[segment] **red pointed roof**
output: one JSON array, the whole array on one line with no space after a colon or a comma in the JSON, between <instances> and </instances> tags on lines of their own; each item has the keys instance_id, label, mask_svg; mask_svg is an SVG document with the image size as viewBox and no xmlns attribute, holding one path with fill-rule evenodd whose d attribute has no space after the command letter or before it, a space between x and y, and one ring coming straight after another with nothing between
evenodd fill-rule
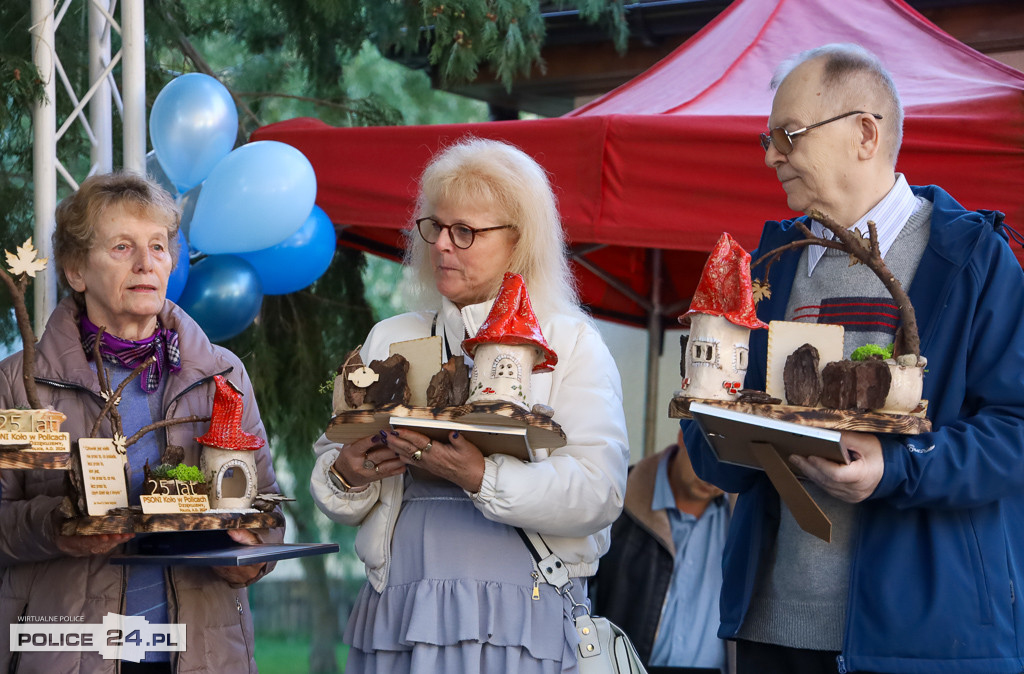
<instances>
[{"instance_id":1,"label":"red pointed roof","mask_svg":"<svg viewBox=\"0 0 1024 674\"><path fill-rule=\"evenodd\" d=\"M750 255L727 233L723 233L716 244L703 270L699 284L691 303L690 310L679 319L684 325L689 323L690 316L700 313L724 317L733 324L753 329L769 327L757 318L752 295L752 285L750 271Z\"/></svg>"},{"instance_id":2,"label":"red pointed roof","mask_svg":"<svg viewBox=\"0 0 1024 674\"><path fill-rule=\"evenodd\" d=\"M497 296L487 317L475 336L464 340L462 344L463 351L472 356L480 344L491 343L535 346L544 357L533 368L533 372L543 372L552 370L557 362L557 356L545 340L533 311L525 284L521 275L506 272Z\"/></svg>"},{"instance_id":3,"label":"red pointed roof","mask_svg":"<svg viewBox=\"0 0 1024 674\"><path fill-rule=\"evenodd\" d=\"M243 450L248 451L260 449L266 443L262 438L244 431L241 427L241 420L243 411L242 394L238 389L220 375L215 375L214 380L216 389L214 399L210 427L205 435L194 438L200 444L211 447L229 450Z\"/></svg>"}]
</instances>

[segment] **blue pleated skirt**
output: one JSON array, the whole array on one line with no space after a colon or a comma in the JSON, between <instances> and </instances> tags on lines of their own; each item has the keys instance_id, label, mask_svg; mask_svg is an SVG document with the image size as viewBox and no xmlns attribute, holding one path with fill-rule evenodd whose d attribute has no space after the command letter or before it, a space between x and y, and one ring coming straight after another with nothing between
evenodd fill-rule
<instances>
[{"instance_id":1,"label":"blue pleated skirt","mask_svg":"<svg viewBox=\"0 0 1024 674\"><path fill-rule=\"evenodd\" d=\"M534 566L530 553L513 528L486 520L460 488L445 481L416 481L407 476L402 508L393 538L391 567L387 586L379 594L367 583L361 589L345 630L344 641L351 646L345 671L349 674L368 673L391 674L411 673L464 674L482 673L565 674L578 672L574 650L579 642L570 617L571 604L546 583L539 583L540 599L532 599Z\"/></svg>"}]
</instances>

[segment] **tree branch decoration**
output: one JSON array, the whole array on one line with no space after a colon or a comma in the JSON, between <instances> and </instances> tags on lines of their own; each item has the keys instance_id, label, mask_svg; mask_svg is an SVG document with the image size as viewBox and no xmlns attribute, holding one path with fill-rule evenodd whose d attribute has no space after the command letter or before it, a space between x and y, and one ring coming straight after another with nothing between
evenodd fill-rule
<instances>
[{"instance_id":1,"label":"tree branch decoration","mask_svg":"<svg viewBox=\"0 0 1024 674\"><path fill-rule=\"evenodd\" d=\"M121 419L117 410L124 388L141 375L143 371L155 361L156 357L152 356L134 369L119 385L116 390L111 391L108 377L100 353L100 346L106 326L100 326L93 350L93 358L97 365L97 377L99 382L101 395L106 402L91 429L90 437L97 437L102 419L106 416L110 417L115 445L119 453L126 453L127 449L148 433L159 429L181 424L207 422L212 417L191 416L159 421L144 426L129 438L125 439Z\"/></svg>"},{"instance_id":2,"label":"tree branch decoration","mask_svg":"<svg viewBox=\"0 0 1024 674\"><path fill-rule=\"evenodd\" d=\"M894 356L898 358L905 355L914 356L909 365L918 366L920 358L920 340L915 311L908 295L899 281L883 261L879 247L875 221L867 221L869 233L867 238L858 230L852 231L839 225L828 216L814 209L807 215L820 223L834 235L837 241L816 237L804 223L798 220L794 223L805 237L776 248L762 255L751 265L752 269L767 260L764 282L757 282L767 289L767 277L772 264L786 251L816 245L841 250L850 255L850 266L861 262L871 269L890 293L900 312L901 326L897 333L895 341Z\"/></svg>"},{"instance_id":3,"label":"tree branch decoration","mask_svg":"<svg viewBox=\"0 0 1024 674\"><path fill-rule=\"evenodd\" d=\"M17 247L15 255L5 250L8 267L7 273L0 274L10 293L15 312L16 322L23 341L23 381L28 402L32 409L42 409L35 383L34 372L36 336L33 331L25 300L25 296L29 283L29 277L35 278L36 273L45 269L48 258L38 258L31 237L21 246Z\"/></svg>"}]
</instances>

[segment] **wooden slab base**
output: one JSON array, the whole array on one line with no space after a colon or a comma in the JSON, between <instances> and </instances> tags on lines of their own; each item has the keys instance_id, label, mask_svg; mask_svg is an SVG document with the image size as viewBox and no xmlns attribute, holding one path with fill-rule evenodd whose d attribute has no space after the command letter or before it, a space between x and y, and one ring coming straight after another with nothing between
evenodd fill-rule
<instances>
[{"instance_id":1,"label":"wooden slab base","mask_svg":"<svg viewBox=\"0 0 1024 674\"><path fill-rule=\"evenodd\" d=\"M866 412L860 413L849 410L843 410L757 403L745 403L717 400L691 398L678 396L672 399L669 408L669 418L691 418L688 411L690 403L699 402L737 411L814 427L854 431L914 435L930 432L931 428L931 420L917 414L892 414L876 412ZM927 401L921 401L925 408Z\"/></svg>"},{"instance_id":2,"label":"wooden slab base","mask_svg":"<svg viewBox=\"0 0 1024 674\"><path fill-rule=\"evenodd\" d=\"M325 433L328 439L341 443L351 442L391 428L389 421L392 416L504 427L525 427L527 441L532 449L563 447L566 443L566 438L560 426L550 418L531 413L516 405L504 402L472 403L460 406L444 408L412 407L397 405L387 405L374 409L344 411L333 417Z\"/></svg>"},{"instance_id":3,"label":"wooden slab base","mask_svg":"<svg viewBox=\"0 0 1024 674\"><path fill-rule=\"evenodd\" d=\"M1 451L0 456L0 469L38 469L67 470L70 463L70 452L10 451Z\"/></svg>"},{"instance_id":4,"label":"wooden slab base","mask_svg":"<svg viewBox=\"0 0 1024 674\"><path fill-rule=\"evenodd\" d=\"M266 513L213 512L180 514L144 514L139 507L130 507L127 513L121 512L104 516L83 517L68 519L61 524L61 535L89 535L111 533L139 533L233 529L272 528L284 526L284 516L277 511Z\"/></svg>"}]
</instances>

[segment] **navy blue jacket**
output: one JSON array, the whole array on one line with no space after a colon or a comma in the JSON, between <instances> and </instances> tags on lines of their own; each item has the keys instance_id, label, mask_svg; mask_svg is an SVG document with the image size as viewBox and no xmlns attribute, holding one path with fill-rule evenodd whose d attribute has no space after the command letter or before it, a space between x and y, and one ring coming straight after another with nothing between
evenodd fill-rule
<instances>
[{"instance_id":1,"label":"navy blue jacket","mask_svg":"<svg viewBox=\"0 0 1024 674\"><path fill-rule=\"evenodd\" d=\"M912 188L934 204L929 242L909 290L919 325L922 354L928 359L923 392L934 431L916 436L880 435L885 461L883 478L873 494L860 505L851 568L846 630L839 669L931 674L1018 673L1024 670L1024 617L1018 597L1024 568L1024 274L1007 243L1000 212L966 210L938 186ZM772 548L781 509L778 495L762 471L719 463L694 423L684 421L685 440L698 475L728 491L739 493L725 552L720 637L734 638L747 612L760 561ZM760 302L757 313L761 321L783 320L800 251L787 251L770 269L771 298ZM764 390L767 330L752 331L746 387ZM768 251L802 236L791 221L766 223L758 250ZM764 267L758 267L752 276L761 278Z\"/></svg>"}]
</instances>

